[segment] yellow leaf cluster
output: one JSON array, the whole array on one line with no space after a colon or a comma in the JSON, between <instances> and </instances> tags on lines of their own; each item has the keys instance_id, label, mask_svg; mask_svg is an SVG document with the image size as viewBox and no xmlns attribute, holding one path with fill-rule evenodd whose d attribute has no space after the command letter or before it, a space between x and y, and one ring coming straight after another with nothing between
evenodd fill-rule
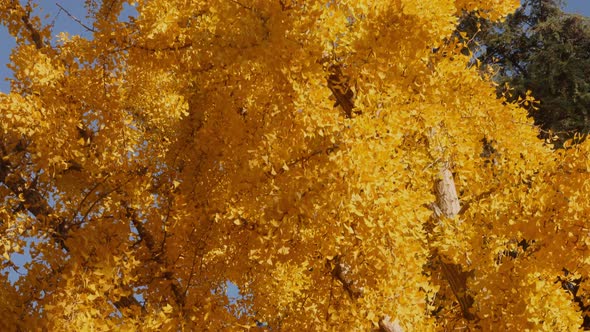
<instances>
[{"instance_id":1,"label":"yellow leaf cluster","mask_svg":"<svg viewBox=\"0 0 590 332\"><path fill-rule=\"evenodd\" d=\"M3 271L13 268L12 255L29 250L32 256L19 277L0 277L0 318L2 330L232 330L266 326L274 330L372 330L389 319L408 331L429 331L471 327L487 330L576 330L584 320L578 302L589 303L590 234L585 217L590 211L589 141L556 153L537 139L537 132L522 105L497 98L493 84L468 64L469 57L451 36L462 10L476 10L483 16L499 20L519 4L515 1L438 0L434 1L274 1L252 0L220 1L143 0L96 4L87 8L95 23L92 37L62 35L58 44L48 38L48 30L26 5L0 3L0 21L18 41L9 65L14 74L10 93L0 94L0 228ZM455 215L443 215L442 196L436 189L443 168L450 168L461 210ZM130 21L118 21L125 2L139 13ZM335 80L347 99L335 95Z\"/></svg>"}]
</instances>

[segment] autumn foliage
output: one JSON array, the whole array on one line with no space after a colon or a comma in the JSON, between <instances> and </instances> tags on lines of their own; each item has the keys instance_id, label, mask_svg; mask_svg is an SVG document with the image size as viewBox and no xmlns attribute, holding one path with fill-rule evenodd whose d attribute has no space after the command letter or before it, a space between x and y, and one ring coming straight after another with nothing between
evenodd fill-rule
<instances>
[{"instance_id":1,"label":"autumn foliage","mask_svg":"<svg viewBox=\"0 0 590 332\"><path fill-rule=\"evenodd\" d=\"M468 10L497 21L518 7L518 1L484 0L293 1L289 0L127 1L88 1L90 38L58 34L31 13L31 7L13 0L0 2L0 20L18 41L9 65L14 74L9 94L0 94L0 216L2 279L0 290L0 326L2 331L27 330L79 331L136 330L236 331L248 328L277 331L355 330L440 331L466 328L499 331L573 331L581 328L590 296L590 228L587 223L590 206L590 142L557 151L536 138L538 131L522 106L535 102L529 97L512 103L496 98L495 86L472 65L462 44L451 38L460 15ZM15 269L12 254L30 250L32 258L17 281L9 281L6 270ZM124 3L137 8L137 17L119 18ZM227 290L236 285L239 297Z\"/></svg>"}]
</instances>

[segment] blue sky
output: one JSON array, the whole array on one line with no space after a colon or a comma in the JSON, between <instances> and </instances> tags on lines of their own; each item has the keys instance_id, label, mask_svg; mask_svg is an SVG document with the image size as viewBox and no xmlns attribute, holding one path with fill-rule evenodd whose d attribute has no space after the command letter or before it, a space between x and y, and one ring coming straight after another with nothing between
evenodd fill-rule
<instances>
[{"instance_id":1,"label":"blue sky","mask_svg":"<svg viewBox=\"0 0 590 332\"><path fill-rule=\"evenodd\" d=\"M590 16L590 1L588 0L571 0L567 2L567 4L565 10L568 12L581 14L585 16Z\"/></svg>"}]
</instances>

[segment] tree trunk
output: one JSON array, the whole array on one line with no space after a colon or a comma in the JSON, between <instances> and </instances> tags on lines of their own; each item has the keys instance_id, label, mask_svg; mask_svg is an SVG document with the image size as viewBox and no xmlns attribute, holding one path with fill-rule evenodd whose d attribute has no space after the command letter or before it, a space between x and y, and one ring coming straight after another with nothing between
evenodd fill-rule
<instances>
[{"instance_id":1,"label":"tree trunk","mask_svg":"<svg viewBox=\"0 0 590 332\"><path fill-rule=\"evenodd\" d=\"M454 181L453 175L450 169L449 162L444 162L441 167L439 173L440 178L437 182L435 188L436 200L436 204L434 216L436 219L445 218L454 219L458 214L461 208ZM467 292L467 278L472 275L472 271L464 272L460 265L456 264L446 263L440 256L439 259L443 275L448 282L461 307L464 318L468 320L472 320L476 318L470 311L474 300Z\"/></svg>"}]
</instances>

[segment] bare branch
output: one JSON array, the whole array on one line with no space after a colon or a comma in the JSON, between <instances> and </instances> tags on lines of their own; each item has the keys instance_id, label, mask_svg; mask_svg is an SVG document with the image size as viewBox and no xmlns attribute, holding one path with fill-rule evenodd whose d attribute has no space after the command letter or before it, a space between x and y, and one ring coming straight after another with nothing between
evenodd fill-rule
<instances>
[{"instance_id":1,"label":"bare branch","mask_svg":"<svg viewBox=\"0 0 590 332\"><path fill-rule=\"evenodd\" d=\"M75 16L73 15L66 9L58 3L56 3L56 7L57 6L63 11L71 18L87 30L91 32L96 32L95 29L92 28L83 23L82 21Z\"/></svg>"}]
</instances>

